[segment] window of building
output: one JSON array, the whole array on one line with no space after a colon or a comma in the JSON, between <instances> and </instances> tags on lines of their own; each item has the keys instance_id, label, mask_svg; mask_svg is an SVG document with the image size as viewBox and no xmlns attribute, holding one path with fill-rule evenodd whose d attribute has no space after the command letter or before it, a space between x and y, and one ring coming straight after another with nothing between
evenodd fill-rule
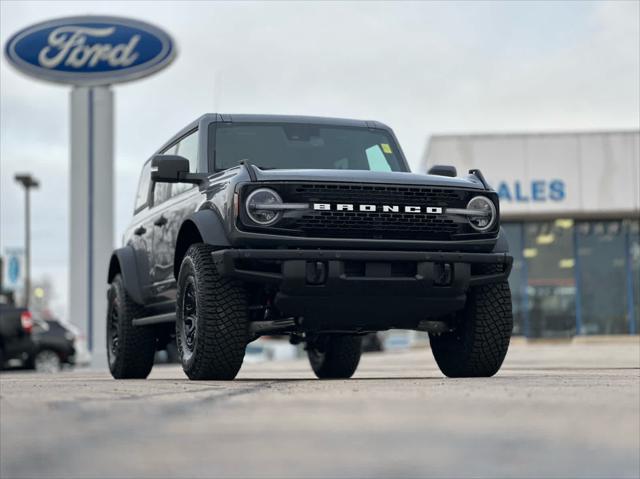
<instances>
[{"instance_id":1,"label":"window of building","mask_svg":"<svg viewBox=\"0 0 640 479\"><path fill-rule=\"evenodd\" d=\"M577 268L580 314L580 334L624 334L628 332L627 318L626 285L626 235L621 221L592 221L577 223Z\"/></svg>"},{"instance_id":2,"label":"window of building","mask_svg":"<svg viewBox=\"0 0 640 479\"><path fill-rule=\"evenodd\" d=\"M144 164L139 181L137 193L135 201L135 211L136 213L145 207L148 203L149 190L150 180L150 160Z\"/></svg>"},{"instance_id":3,"label":"window of building","mask_svg":"<svg viewBox=\"0 0 640 479\"><path fill-rule=\"evenodd\" d=\"M509 278L509 282L512 298L512 305L514 324L513 334L518 335L527 335L527 300L526 295L527 291L526 284L527 279L526 270L526 264L523 255L523 227L522 223L506 223L502 225L508 240L510 252L514 259L511 273Z\"/></svg>"},{"instance_id":4,"label":"window of building","mask_svg":"<svg viewBox=\"0 0 640 479\"><path fill-rule=\"evenodd\" d=\"M565 337L575 334L576 312L576 285L574 272L575 262L574 254L573 219L558 219L554 221L525 223L524 228L524 241L523 256L526 262L527 272L527 297L529 313L529 337Z\"/></svg>"},{"instance_id":5,"label":"window of building","mask_svg":"<svg viewBox=\"0 0 640 479\"><path fill-rule=\"evenodd\" d=\"M640 330L640 222L636 220L577 221L563 218L548 222L503 223L514 261L509 281L513 300L514 333L532 337L569 336L573 334L637 334Z\"/></svg>"},{"instance_id":6,"label":"window of building","mask_svg":"<svg viewBox=\"0 0 640 479\"><path fill-rule=\"evenodd\" d=\"M626 229L628 249L627 250L627 288L628 292L627 297L627 305L629 317L629 332L633 334L640 334L640 220L629 220L625 225Z\"/></svg>"}]
</instances>

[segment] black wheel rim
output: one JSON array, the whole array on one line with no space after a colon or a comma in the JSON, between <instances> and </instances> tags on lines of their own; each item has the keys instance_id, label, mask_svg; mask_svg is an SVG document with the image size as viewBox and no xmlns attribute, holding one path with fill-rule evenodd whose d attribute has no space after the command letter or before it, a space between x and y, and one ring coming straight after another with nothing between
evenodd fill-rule
<instances>
[{"instance_id":1,"label":"black wheel rim","mask_svg":"<svg viewBox=\"0 0 640 479\"><path fill-rule=\"evenodd\" d=\"M313 348L311 348L307 350L312 361L316 363L320 364L324 361L325 355L325 353Z\"/></svg>"},{"instance_id":2,"label":"black wheel rim","mask_svg":"<svg viewBox=\"0 0 640 479\"><path fill-rule=\"evenodd\" d=\"M118 354L119 338L119 330L118 326L119 320L119 310L116 298L113 298L111 306L108 321L108 332L107 336L108 344L109 363L114 364Z\"/></svg>"},{"instance_id":3,"label":"black wheel rim","mask_svg":"<svg viewBox=\"0 0 640 479\"><path fill-rule=\"evenodd\" d=\"M321 344L319 342L317 338L313 341L308 341L307 346L307 350L308 356L312 364L319 366L323 363L326 355L325 348L321 348Z\"/></svg>"},{"instance_id":4,"label":"black wheel rim","mask_svg":"<svg viewBox=\"0 0 640 479\"><path fill-rule=\"evenodd\" d=\"M185 286L182 301L182 321L183 325L182 332L182 343L184 352L186 356L190 356L194 351L196 343L197 331L197 304L195 283L192 277L190 277Z\"/></svg>"}]
</instances>

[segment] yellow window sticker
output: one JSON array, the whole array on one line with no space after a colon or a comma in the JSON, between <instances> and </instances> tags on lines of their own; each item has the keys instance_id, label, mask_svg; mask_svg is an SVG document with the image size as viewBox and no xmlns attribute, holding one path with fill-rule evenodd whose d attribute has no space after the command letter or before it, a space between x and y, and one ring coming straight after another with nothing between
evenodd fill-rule
<instances>
[{"instance_id":1,"label":"yellow window sticker","mask_svg":"<svg viewBox=\"0 0 640 479\"><path fill-rule=\"evenodd\" d=\"M381 145L382 149L385 154L392 154L392 152L391 148L389 144L384 143L382 144Z\"/></svg>"}]
</instances>

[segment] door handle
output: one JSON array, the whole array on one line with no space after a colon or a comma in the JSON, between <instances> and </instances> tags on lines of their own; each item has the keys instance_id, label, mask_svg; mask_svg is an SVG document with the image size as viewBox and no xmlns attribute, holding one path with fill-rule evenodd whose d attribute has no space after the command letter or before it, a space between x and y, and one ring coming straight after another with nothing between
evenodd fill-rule
<instances>
[{"instance_id":1,"label":"door handle","mask_svg":"<svg viewBox=\"0 0 640 479\"><path fill-rule=\"evenodd\" d=\"M161 215L154 223L154 225L159 227L164 226L168 222L167 218L163 215Z\"/></svg>"},{"instance_id":2,"label":"door handle","mask_svg":"<svg viewBox=\"0 0 640 479\"><path fill-rule=\"evenodd\" d=\"M145 234L146 232L146 228L143 227L145 226L139 226L138 228L134 230L134 234L140 236Z\"/></svg>"}]
</instances>

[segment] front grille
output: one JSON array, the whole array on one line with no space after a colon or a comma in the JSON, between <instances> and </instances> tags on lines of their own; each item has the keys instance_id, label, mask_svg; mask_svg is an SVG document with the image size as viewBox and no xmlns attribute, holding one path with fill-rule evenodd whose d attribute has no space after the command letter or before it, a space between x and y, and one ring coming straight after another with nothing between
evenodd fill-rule
<instances>
[{"instance_id":1,"label":"front grille","mask_svg":"<svg viewBox=\"0 0 640 479\"><path fill-rule=\"evenodd\" d=\"M476 231L472 229L464 218L438 214L412 213L403 213L405 206L465 208L469 200L479 192L459 189L411 186L344 183L333 183L327 184L307 183L299 184L282 183L270 185L279 192L285 202L298 203L311 203L352 204L356 206L355 211L327 211L307 210L287 215L277 226L278 232L316 238L394 239L441 241L451 240L461 235L478 236ZM369 205L395 205L400 207L400 212L364 212L356 210L360 204Z\"/></svg>"},{"instance_id":2,"label":"front grille","mask_svg":"<svg viewBox=\"0 0 640 479\"><path fill-rule=\"evenodd\" d=\"M440 188L415 187L351 184L305 184L296 185L291 193L302 201L353 202L368 203L410 205L421 204L435 206L466 207L465 199L468 194L462 190L451 190Z\"/></svg>"},{"instance_id":3,"label":"front grille","mask_svg":"<svg viewBox=\"0 0 640 479\"><path fill-rule=\"evenodd\" d=\"M444 219L434 215L399 214L356 212L322 211L304 215L297 223L298 228L305 232L308 236L323 237L329 237L383 239L423 239L444 240L449 239L451 235L460 232L462 226L449 219Z\"/></svg>"}]
</instances>

